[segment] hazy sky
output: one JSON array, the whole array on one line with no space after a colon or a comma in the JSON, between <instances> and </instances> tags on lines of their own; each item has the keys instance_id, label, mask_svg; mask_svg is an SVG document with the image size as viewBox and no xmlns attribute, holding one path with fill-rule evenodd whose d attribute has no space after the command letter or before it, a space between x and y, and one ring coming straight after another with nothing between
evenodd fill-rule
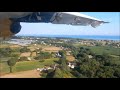
<instances>
[{"instance_id":1,"label":"hazy sky","mask_svg":"<svg viewBox=\"0 0 120 90\"><path fill-rule=\"evenodd\" d=\"M117 36L118 34L120 37L120 12L80 12L80 13L88 15L102 20L110 22L111 23L101 25L101 26L96 27L98 28L94 28L90 26L79 26L63 25L58 24L44 23L21 23L22 27L21 31L18 35L28 34L32 35L30 34L35 34L39 35L43 34L48 35L113 35Z\"/></svg>"}]
</instances>

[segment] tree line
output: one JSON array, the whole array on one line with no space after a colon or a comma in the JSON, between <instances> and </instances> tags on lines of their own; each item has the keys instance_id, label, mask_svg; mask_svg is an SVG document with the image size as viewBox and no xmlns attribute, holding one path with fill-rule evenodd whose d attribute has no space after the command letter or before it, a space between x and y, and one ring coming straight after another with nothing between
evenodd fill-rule
<instances>
[{"instance_id":1,"label":"tree line","mask_svg":"<svg viewBox=\"0 0 120 90\"><path fill-rule=\"evenodd\" d=\"M98 55L93 52L88 48L79 47L78 49L73 50L73 52L72 52L74 55L76 59L77 60L73 62L77 64L76 65L74 69L70 69L67 64L67 62L64 52L60 53L62 56L63 57L59 58L59 63L58 61L59 67L57 68L53 71L51 71L51 70L46 73L48 74L43 74L44 77L49 78L120 78L120 65L118 65L112 62L112 58L113 59L109 54L105 53L101 54L103 55ZM92 57L89 57L90 56Z\"/></svg>"}]
</instances>

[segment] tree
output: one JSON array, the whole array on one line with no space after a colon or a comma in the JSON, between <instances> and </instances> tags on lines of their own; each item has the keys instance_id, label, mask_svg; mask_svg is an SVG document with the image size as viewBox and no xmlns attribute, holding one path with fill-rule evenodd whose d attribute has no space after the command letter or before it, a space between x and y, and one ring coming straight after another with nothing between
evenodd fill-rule
<instances>
[{"instance_id":1,"label":"tree","mask_svg":"<svg viewBox=\"0 0 120 90\"><path fill-rule=\"evenodd\" d=\"M69 70L69 66L68 68L67 63L66 57L62 57L59 59L59 63L61 67L61 69L66 71Z\"/></svg>"},{"instance_id":2,"label":"tree","mask_svg":"<svg viewBox=\"0 0 120 90\"><path fill-rule=\"evenodd\" d=\"M16 63L16 58L12 58L8 60L7 63L10 67L10 73L14 72L13 71L13 67Z\"/></svg>"},{"instance_id":3,"label":"tree","mask_svg":"<svg viewBox=\"0 0 120 90\"><path fill-rule=\"evenodd\" d=\"M74 76L68 71L63 70L59 68L57 68L54 73L53 78L75 78L75 76Z\"/></svg>"},{"instance_id":4,"label":"tree","mask_svg":"<svg viewBox=\"0 0 120 90\"><path fill-rule=\"evenodd\" d=\"M77 58L78 51L76 50L72 50L72 53L75 58Z\"/></svg>"},{"instance_id":5,"label":"tree","mask_svg":"<svg viewBox=\"0 0 120 90\"><path fill-rule=\"evenodd\" d=\"M58 67L55 71L53 78L63 78L63 74L59 68Z\"/></svg>"},{"instance_id":6,"label":"tree","mask_svg":"<svg viewBox=\"0 0 120 90\"><path fill-rule=\"evenodd\" d=\"M26 52L30 52L30 48L29 50L25 45L24 47L20 49L21 54L22 53Z\"/></svg>"},{"instance_id":7,"label":"tree","mask_svg":"<svg viewBox=\"0 0 120 90\"><path fill-rule=\"evenodd\" d=\"M104 72L103 68L98 68L100 69L97 69L95 77L100 78L106 78L106 76Z\"/></svg>"},{"instance_id":8,"label":"tree","mask_svg":"<svg viewBox=\"0 0 120 90\"><path fill-rule=\"evenodd\" d=\"M65 57L66 56L66 52L64 50L60 50L59 53L62 57Z\"/></svg>"},{"instance_id":9,"label":"tree","mask_svg":"<svg viewBox=\"0 0 120 90\"><path fill-rule=\"evenodd\" d=\"M78 78L81 78L81 74L76 70L72 70L74 71L71 71L71 74Z\"/></svg>"},{"instance_id":10,"label":"tree","mask_svg":"<svg viewBox=\"0 0 120 90\"><path fill-rule=\"evenodd\" d=\"M114 76L118 77L119 79L120 77L120 66L116 67L114 69Z\"/></svg>"},{"instance_id":11,"label":"tree","mask_svg":"<svg viewBox=\"0 0 120 90\"><path fill-rule=\"evenodd\" d=\"M6 57L11 56L11 52L13 51L9 48L1 48L0 50L0 54L1 56Z\"/></svg>"},{"instance_id":12,"label":"tree","mask_svg":"<svg viewBox=\"0 0 120 90\"><path fill-rule=\"evenodd\" d=\"M52 56L53 55L48 52L40 52L40 54L36 57L35 58L36 60L47 59L51 58Z\"/></svg>"}]
</instances>

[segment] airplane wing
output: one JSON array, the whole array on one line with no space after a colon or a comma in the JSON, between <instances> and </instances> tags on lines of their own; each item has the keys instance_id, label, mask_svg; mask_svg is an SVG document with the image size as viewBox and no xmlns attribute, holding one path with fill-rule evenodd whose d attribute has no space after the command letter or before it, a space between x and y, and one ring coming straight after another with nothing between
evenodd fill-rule
<instances>
[{"instance_id":1,"label":"airplane wing","mask_svg":"<svg viewBox=\"0 0 120 90\"><path fill-rule=\"evenodd\" d=\"M103 21L93 17L82 14L78 12L32 12L24 13L26 12L22 13L23 12L19 13L18 12L19 17L17 16L15 16L19 18L11 18L18 22L22 22L33 23L46 23L61 24L75 25L82 26L86 26L90 25L95 28L96 27L104 23L109 23L104 21ZM21 14L21 18L20 16Z\"/></svg>"},{"instance_id":2,"label":"airplane wing","mask_svg":"<svg viewBox=\"0 0 120 90\"><path fill-rule=\"evenodd\" d=\"M52 18L52 20L51 18L52 23L57 24L65 24L74 25L85 26L90 25L95 28L96 27L103 23L107 23L109 22L105 22L96 18L82 14L78 12L62 12L60 13L55 13L55 14Z\"/></svg>"},{"instance_id":3,"label":"airplane wing","mask_svg":"<svg viewBox=\"0 0 120 90\"><path fill-rule=\"evenodd\" d=\"M47 23L58 24L75 25L82 26L86 26L90 25L95 28L100 25L104 23L108 23L110 22L106 22L102 20L100 20L96 18L82 14L78 12L0 12L0 37L5 37L3 38L9 37L16 34L20 32L21 28L20 22L33 23Z\"/></svg>"}]
</instances>

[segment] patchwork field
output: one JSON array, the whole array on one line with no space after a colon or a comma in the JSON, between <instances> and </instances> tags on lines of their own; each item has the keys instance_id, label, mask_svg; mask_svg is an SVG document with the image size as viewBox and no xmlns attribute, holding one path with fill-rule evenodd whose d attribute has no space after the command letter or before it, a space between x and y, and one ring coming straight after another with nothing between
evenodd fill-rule
<instances>
[{"instance_id":1,"label":"patchwork field","mask_svg":"<svg viewBox=\"0 0 120 90\"><path fill-rule=\"evenodd\" d=\"M59 59L57 58L45 59L45 61L43 62L39 62L39 60L26 61L18 62L16 64L13 68L13 73L9 73L9 66L8 66L6 61L9 60L10 57L6 57L4 58L0 58L3 60L0 60L0 77L3 78L40 78L39 71L38 73L36 69L39 68L41 68L45 66L46 65L51 65L56 63L53 61L57 61ZM99 54L107 53L111 55L113 58L112 62L116 63L114 64L119 64L120 66L120 48L109 47L99 46L82 46L82 44L81 47L90 48L94 53ZM33 51L38 48L40 48L43 50L41 51L48 52L59 52L57 51L62 50L61 48L53 46L37 45L30 45L26 48L28 48L32 51ZM2 44L0 47L0 48L4 48L9 47L13 49L14 50L15 48L16 52L11 53L13 54L20 55L19 51L18 53L17 50L17 49L22 48L18 45L12 45L14 46L10 45ZM66 59L69 61L73 61L76 59L71 55L67 56L66 55ZM79 44L78 46L76 46L76 47L81 46Z\"/></svg>"},{"instance_id":2,"label":"patchwork field","mask_svg":"<svg viewBox=\"0 0 120 90\"><path fill-rule=\"evenodd\" d=\"M58 52L59 50L63 50L61 48L57 47L46 47L42 49L42 51L51 52Z\"/></svg>"},{"instance_id":3,"label":"patchwork field","mask_svg":"<svg viewBox=\"0 0 120 90\"><path fill-rule=\"evenodd\" d=\"M53 62L58 60L58 58L52 58L50 59L45 59L45 61L44 62L34 61L29 61L17 62L15 66L13 68L13 73L24 71L33 70L37 68L41 68L45 66L46 65L56 64L54 63L56 62ZM0 74L1 76L7 74L9 74L9 67L6 62L2 62L1 64L0 62L0 72L1 70Z\"/></svg>"},{"instance_id":4,"label":"patchwork field","mask_svg":"<svg viewBox=\"0 0 120 90\"><path fill-rule=\"evenodd\" d=\"M37 48L41 48L43 50L41 51L52 52L56 52L63 49L61 49L61 48L53 46L51 46L45 45L47 46L43 45L34 45L34 48L33 45L29 45L28 48L32 51L33 51Z\"/></svg>"}]
</instances>

